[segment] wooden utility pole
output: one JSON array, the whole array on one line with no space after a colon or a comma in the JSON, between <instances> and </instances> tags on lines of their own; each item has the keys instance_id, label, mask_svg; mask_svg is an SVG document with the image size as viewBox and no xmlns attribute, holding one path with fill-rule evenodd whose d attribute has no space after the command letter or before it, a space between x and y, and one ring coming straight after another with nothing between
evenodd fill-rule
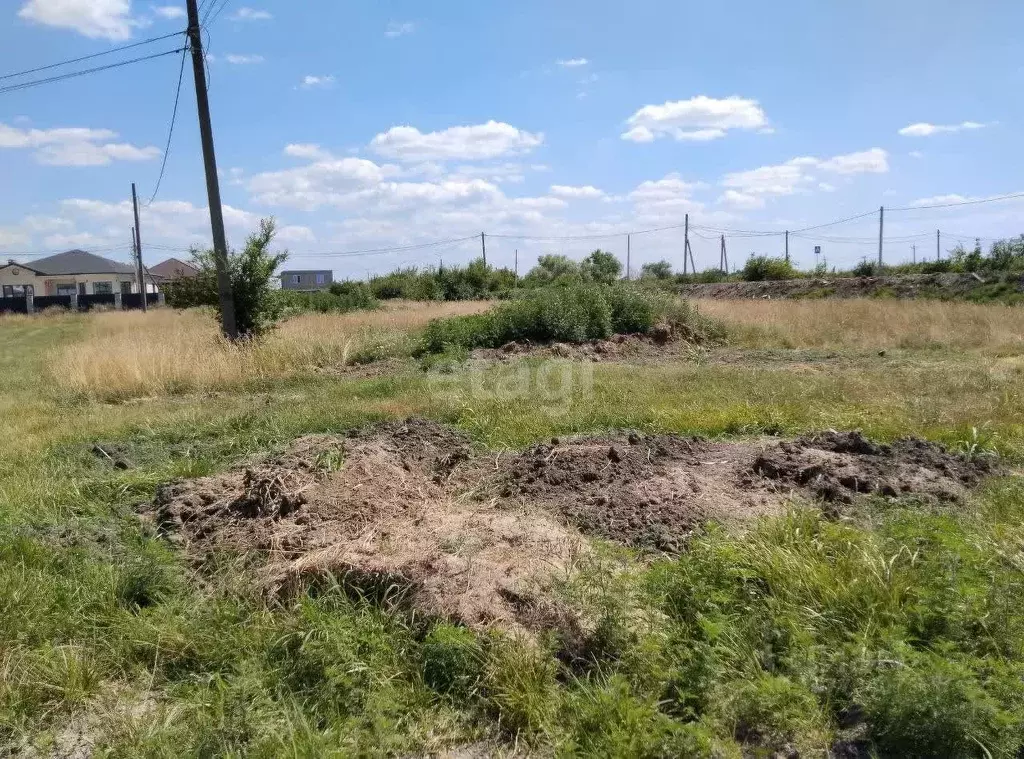
<instances>
[{"instance_id":1,"label":"wooden utility pole","mask_svg":"<svg viewBox=\"0 0 1024 759\"><path fill-rule=\"evenodd\" d=\"M688 274L688 263L687 259L689 250L689 238L688 234L689 222L688 214L685 215L684 234L684 275Z\"/></svg>"},{"instance_id":2,"label":"wooden utility pole","mask_svg":"<svg viewBox=\"0 0 1024 759\"><path fill-rule=\"evenodd\" d=\"M627 281L631 279L631 235L627 234L627 258L626 277Z\"/></svg>"},{"instance_id":3,"label":"wooden utility pole","mask_svg":"<svg viewBox=\"0 0 1024 759\"><path fill-rule=\"evenodd\" d=\"M879 270L883 265L883 250L884 228L884 207L880 207L879 232L878 264Z\"/></svg>"},{"instance_id":4,"label":"wooden utility pole","mask_svg":"<svg viewBox=\"0 0 1024 759\"><path fill-rule=\"evenodd\" d=\"M139 291L141 295L141 307L143 312L148 311L147 296L143 264L138 201L136 188L136 184L132 182L132 193L133 209L135 225L134 230L136 262L136 272Z\"/></svg>"},{"instance_id":5,"label":"wooden utility pole","mask_svg":"<svg viewBox=\"0 0 1024 759\"><path fill-rule=\"evenodd\" d=\"M481 234L482 256L485 267L487 263L487 259L486 240L485 233L482 232Z\"/></svg>"},{"instance_id":6,"label":"wooden utility pole","mask_svg":"<svg viewBox=\"0 0 1024 759\"><path fill-rule=\"evenodd\" d=\"M788 264L790 262L789 239L789 232L788 229L785 233L785 260Z\"/></svg>"},{"instance_id":7,"label":"wooden utility pole","mask_svg":"<svg viewBox=\"0 0 1024 759\"><path fill-rule=\"evenodd\" d=\"M234 341L238 338L233 291L230 276L227 246L208 97L204 56L197 0L186 0L188 21L188 34L192 55L198 114L205 169L219 300L222 318L222 330L228 339Z\"/></svg>"}]
</instances>

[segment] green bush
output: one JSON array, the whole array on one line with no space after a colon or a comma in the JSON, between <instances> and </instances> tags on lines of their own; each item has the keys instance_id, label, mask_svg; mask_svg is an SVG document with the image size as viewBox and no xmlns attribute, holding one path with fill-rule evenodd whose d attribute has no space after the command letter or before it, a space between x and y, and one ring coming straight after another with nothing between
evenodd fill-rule
<instances>
[{"instance_id":1,"label":"green bush","mask_svg":"<svg viewBox=\"0 0 1024 759\"><path fill-rule=\"evenodd\" d=\"M287 251L275 254L268 252L276 232L275 220L261 219L259 231L249 235L243 251L228 251L228 270L233 294L236 325L239 337L248 338L259 337L272 327L282 314L285 304L269 284L276 270L287 258ZM173 307L182 308L209 306L220 309L214 251L193 249L192 258L199 271L197 277L181 280L166 288L167 303Z\"/></svg>"},{"instance_id":2,"label":"green bush","mask_svg":"<svg viewBox=\"0 0 1024 759\"><path fill-rule=\"evenodd\" d=\"M771 281L797 278L799 274L789 261L782 258L776 258L765 256L751 256L747 261L742 272L742 278L746 281Z\"/></svg>"},{"instance_id":3,"label":"green bush","mask_svg":"<svg viewBox=\"0 0 1024 759\"><path fill-rule=\"evenodd\" d=\"M483 314L435 320L428 325L423 337L422 353L439 353L455 348L469 349L500 346L513 341L581 343L588 340L605 339L614 334L646 334L659 322L666 321L689 339L703 340L722 336L723 332L716 324L702 317L688 305L665 293L620 282L615 285L582 284L525 291L516 299L503 303Z\"/></svg>"}]
</instances>

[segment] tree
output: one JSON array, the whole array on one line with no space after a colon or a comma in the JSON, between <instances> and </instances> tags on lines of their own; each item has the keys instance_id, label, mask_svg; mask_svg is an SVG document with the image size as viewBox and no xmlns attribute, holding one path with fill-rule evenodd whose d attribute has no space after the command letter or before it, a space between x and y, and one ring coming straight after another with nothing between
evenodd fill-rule
<instances>
[{"instance_id":1,"label":"tree","mask_svg":"<svg viewBox=\"0 0 1024 759\"><path fill-rule=\"evenodd\" d=\"M529 271L525 279L528 285L535 286L549 284L559 280L580 278L580 266L565 255L550 254L539 256L538 265Z\"/></svg>"},{"instance_id":2,"label":"tree","mask_svg":"<svg viewBox=\"0 0 1024 759\"><path fill-rule=\"evenodd\" d=\"M260 220L260 228L247 239L245 247L241 252L230 251L228 255L228 270L234 299L236 324L240 338L258 338L271 328L280 315L283 304L275 297L270 282L276 270L287 258L287 252L269 253L269 247L276 233L276 222L271 218ZM192 259L199 271L195 278L179 280L168 289L168 304L179 308L205 306L220 308L214 252L197 248L192 250Z\"/></svg>"},{"instance_id":3,"label":"tree","mask_svg":"<svg viewBox=\"0 0 1024 759\"><path fill-rule=\"evenodd\" d=\"M620 261L611 253L597 249L590 254L581 264L581 274L585 280L606 284L611 284L620 278L623 267Z\"/></svg>"},{"instance_id":4,"label":"tree","mask_svg":"<svg viewBox=\"0 0 1024 759\"><path fill-rule=\"evenodd\" d=\"M658 262L645 264L642 267L641 279L646 279L667 280L672 278L672 265L667 261L662 260Z\"/></svg>"}]
</instances>

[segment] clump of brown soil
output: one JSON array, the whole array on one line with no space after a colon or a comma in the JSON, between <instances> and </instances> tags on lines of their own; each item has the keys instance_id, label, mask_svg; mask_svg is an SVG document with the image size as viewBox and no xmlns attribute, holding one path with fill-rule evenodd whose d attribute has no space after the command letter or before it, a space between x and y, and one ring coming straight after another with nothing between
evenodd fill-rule
<instances>
[{"instance_id":1,"label":"clump of brown soil","mask_svg":"<svg viewBox=\"0 0 1024 759\"><path fill-rule=\"evenodd\" d=\"M548 514L458 497L451 474L470 460L471 449L465 436L441 425L416 419L401 423L390 423L343 438L323 437L302 439L281 456L218 476L172 483L160 489L153 505L158 526L199 559L214 549L263 554L263 578L270 592L284 592L324 575L345 576L361 587L398 587L409 603L431 615L449 617L474 626L532 627L547 614L550 584L567 575L582 544L576 532Z\"/></svg>"},{"instance_id":2,"label":"clump of brown soil","mask_svg":"<svg viewBox=\"0 0 1024 759\"><path fill-rule=\"evenodd\" d=\"M640 362L662 360L671 356L693 356L700 350L694 344L678 338L669 325L656 325L649 334L614 335L607 340L592 340L579 343L563 343L537 344L527 340L511 342L497 349L477 349L472 352L473 359L505 361L518 357L560 358L598 362L608 362L623 361Z\"/></svg>"},{"instance_id":3,"label":"clump of brown soil","mask_svg":"<svg viewBox=\"0 0 1024 759\"><path fill-rule=\"evenodd\" d=\"M552 599L553 586L570 577L585 546L579 531L636 547L674 552L682 549L687 536L704 521L739 522L781 511L793 495L843 504L860 494L914 495L955 502L996 467L988 458L970 459L916 439L880 446L855 433L830 433L791 441L723 442L672 435L643 436L636 433L550 442L519 453L476 455L465 435L430 421L414 419L380 425L343 437L320 436L299 439L285 454L215 476L163 486L150 510L160 528L199 560L214 549L261 554L263 578L270 592L285 592L323 575L345 576L361 587L398 587L418 609L477 627L586 627Z\"/></svg>"},{"instance_id":4,"label":"clump of brown soil","mask_svg":"<svg viewBox=\"0 0 1024 759\"><path fill-rule=\"evenodd\" d=\"M949 452L943 446L915 439L900 440L890 445L877 444L854 432L829 432L782 443L763 451L754 464L755 471L766 478L793 487L804 488L825 501L848 503L858 494L873 494L892 497L909 494L929 496L940 501L960 501L968 488L976 486L982 477L993 472L996 466L995 460L987 456L970 458Z\"/></svg>"},{"instance_id":5,"label":"clump of brown soil","mask_svg":"<svg viewBox=\"0 0 1024 759\"><path fill-rule=\"evenodd\" d=\"M774 488L750 472L754 451L750 444L722 443L673 435L642 437L634 433L628 436L577 440L538 446L512 458L492 483L503 499L540 506L556 513L585 532L629 545L667 551L677 551L694 527L710 519L726 521L746 520L781 510L786 499Z\"/></svg>"}]
</instances>

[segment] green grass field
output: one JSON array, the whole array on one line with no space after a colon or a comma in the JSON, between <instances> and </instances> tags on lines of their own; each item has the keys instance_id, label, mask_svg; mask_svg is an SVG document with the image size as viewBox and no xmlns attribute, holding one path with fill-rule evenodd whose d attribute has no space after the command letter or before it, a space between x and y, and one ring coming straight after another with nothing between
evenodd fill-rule
<instances>
[{"instance_id":1,"label":"green grass field","mask_svg":"<svg viewBox=\"0 0 1024 759\"><path fill-rule=\"evenodd\" d=\"M599 622L586 656L566 661L557 635L531 642L470 631L327 586L286 601L265 599L252 579L253 562L225 556L201 574L136 518L135 508L168 479L212 473L310 432L340 432L372 421L421 415L456 425L486 448L520 447L555 436L622 428L739 437L856 428L880 440L915 434L974 454L997 450L1013 468L1024 459L1024 345L1013 338L1018 312L994 306L962 306L985 323L1003 324L964 345L953 319L946 335L931 329L927 341L864 338L857 320L842 320L841 304L827 304L819 330L828 340L811 340L802 312L799 333L789 333L783 319L763 331L734 325L734 342L683 361L594 365L592 392L578 391L555 410L531 399L472 393L459 366L443 385L411 359L389 363L386 372L342 373L291 363L282 373L197 391L190 384L110 400L61 379L61 357L96 340L94 317L0 318L0 745L0 753L30 756L241 756L460 755L713 756L825 756L839 741L866 756L1018 757L1024 745L1024 487L1017 476L992 481L956 510L881 500L864 502L841 519L827 519L809 503L739 531L708 525L679 557L644 558L612 545L598 545L584 572L561 591ZM123 471L92 451L97 443L132 462Z\"/></svg>"}]
</instances>

